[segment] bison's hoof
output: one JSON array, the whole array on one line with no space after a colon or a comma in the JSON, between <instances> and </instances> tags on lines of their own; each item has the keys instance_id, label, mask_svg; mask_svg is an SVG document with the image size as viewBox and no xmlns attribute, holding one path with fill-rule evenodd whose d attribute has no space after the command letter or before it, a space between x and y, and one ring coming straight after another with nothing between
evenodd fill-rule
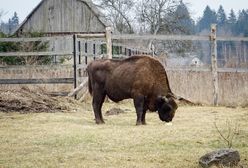
<instances>
[{"instance_id":1,"label":"bison's hoof","mask_svg":"<svg viewBox=\"0 0 248 168\"><path fill-rule=\"evenodd\" d=\"M96 124L101 125L101 124L105 124L105 122L96 122Z\"/></svg>"},{"instance_id":2,"label":"bison's hoof","mask_svg":"<svg viewBox=\"0 0 248 168\"><path fill-rule=\"evenodd\" d=\"M100 124L98 125L103 124L105 124L105 122L100 120L97 121L96 119L96 124Z\"/></svg>"},{"instance_id":3,"label":"bison's hoof","mask_svg":"<svg viewBox=\"0 0 248 168\"><path fill-rule=\"evenodd\" d=\"M142 125L146 125L146 123L140 122L136 122L136 126Z\"/></svg>"}]
</instances>

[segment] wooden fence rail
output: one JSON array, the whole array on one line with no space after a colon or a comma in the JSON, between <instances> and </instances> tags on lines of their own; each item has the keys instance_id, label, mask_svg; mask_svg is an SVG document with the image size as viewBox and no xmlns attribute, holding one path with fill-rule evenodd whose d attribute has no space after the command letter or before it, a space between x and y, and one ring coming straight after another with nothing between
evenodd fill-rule
<instances>
[{"instance_id":1,"label":"wooden fence rail","mask_svg":"<svg viewBox=\"0 0 248 168\"><path fill-rule=\"evenodd\" d=\"M27 37L23 38L24 37L18 38L0 38L0 42L37 42L35 41L45 42L49 41L62 40L65 38L72 38L72 36L53 36L51 37L37 37L25 38Z\"/></svg>"},{"instance_id":2,"label":"wooden fence rail","mask_svg":"<svg viewBox=\"0 0 248 168\"><path fill-rule=\"evenodd\" d=\"M50 78L48 79L2 79L0 80L0 84L72 84L73 82L73 78Z\"/></svg>"},{"instance_id":3,"label":"wooden fence rail","mask_svg":"<svg viewBox=\"0 0 248 168\"><path fill-rule=\"evenodd\" d=\"M0 57L7 57L5 56L12 57L16 56L20 57L21 55L21 57L28 56L51 56L55 55L58 56L71 55L74 53L70 52L0 52Z\"/></svg>"},{"instance_id":4,"label":"wooden fence rail","mask_svg":"<svg viewBox=\"0 0 248 168\"><path fill-rule=\"evenodd\" d=\"M208 35L146 35L128 34L123 34L119 35L112 35L112 39L117 40L172 40L185 41L189 40L190 41L208 41L210 40L210 36ZM248 37L235 37L229 36L231 37L223 36L217 36L216 40L219 41L248 41Z\"/></svg>"}]
</instances>

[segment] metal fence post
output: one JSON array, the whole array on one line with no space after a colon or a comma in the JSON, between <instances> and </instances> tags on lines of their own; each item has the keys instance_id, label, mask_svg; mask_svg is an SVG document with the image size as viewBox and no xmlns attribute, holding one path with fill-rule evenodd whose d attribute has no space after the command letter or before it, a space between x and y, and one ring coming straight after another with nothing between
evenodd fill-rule
<instances>
[{"instance_id":1,"label":"metal fence post","mask_svg":"<svg viewBox=\"0 0 248 168\"><path fill-rule=\"evenodd\" d=\"M88 51L88 45L86 41L85 43L85 52L84 50L85 54L85 63L87 66L88 62L88 53L87 55Z\"/></svg>"},{"instance_id":2,"label":"metal fence post","mask_svg":"<svg viewBox=\"0 0 248 168\"><path fill-rule=\"evenodd\" d=\"M216 30L216 24L212 24L211 27L210 41L211 45L211 67L213 83L214 90L213 91L213 104L216 106L218 106L218 95L219 97L218 92L219 94L218 80L217 63L217 47Z\"/></svg>"},{"instance_id":3,"label":"metal fence post","mask_svg":"<svg viewBox=\"0 0 248 168\"><path fill-rule=\"evenodd\" d=\"M74 65L73 64L74 71L74 89L77 88L77 36L75 33L73 36L73 59L74 63L73 61ZM77 96L77 95L74 96L76 100Z\"/></svg>"},{"instance_id":4,"label":"metal fence post","mask_svg":"<svg viewBox=\"0 0 248 168\"><path fill-rule=\"evenodd\" d=\"M78 53L79 51L78 55L79 53L78 57L79 55L78 60L79 62L77 63L81 64L82 63L81 58L82 57L81 50L81 41L78 41Z\"/></svg>"}]
</instances>

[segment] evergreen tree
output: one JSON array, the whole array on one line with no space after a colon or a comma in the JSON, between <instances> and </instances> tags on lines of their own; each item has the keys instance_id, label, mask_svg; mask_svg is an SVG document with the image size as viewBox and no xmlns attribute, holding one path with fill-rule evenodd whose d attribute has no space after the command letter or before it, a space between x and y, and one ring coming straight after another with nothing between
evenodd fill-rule
<instances>
[{"instance_id":1,"label":"evergreen tree","mask_svg":"<svg viewBox=\"0 0 248 168\"><path fill-rule=\"evenodd\" d=\"M236 16L233 9L232 8L228 17L227 24L229 29L233 34L235 31L235 27L237 20Z\"/></svg>"},{"instance_id":2,"label":"evergreen tree","mask_svg":"<svg viewBox=\"0 0 248 168\"><path fill-rule=\"evenodd\" d=\"M194 31L194 28L195 30L194 25L195 27L193 19L191 17L187 7L183 2L182 0L181 0L179 5L178 5L174 15L175 15L175 19L178 24L179 31L182 33L187 34L192 34L196 31Z\"/></svg>"},{"instance_id":3,"label":"evergreen tree","mask_svg":"<svg viewBox=\"0 0 248 168\"><path fill-rule=\"evenodd\" d=\"M16 28L19 24L19 18L16 12L14 12L14 15L11 20L12 20L13 27L14 26L16 26Z\"/></svg>"},{"instance_id":4,"label":"evergreen tree","mask_svg":"<svg viewBox=\"0 0 248 168\"><path fill-rule=\"evenodd\" d=\"M9 18L8 25L8 34L9 34L13 33L18 26L19 24L19 17L18 17L16 12L14 12L14 16L10 19Z\"/></svg>"},{"instance_id":5,"label":"evergreen tree","mask_svg":"<svg viewBox=\"0 0 248 168\"><path fill-rule=\"evenodd\" d=\"M6 34L11 34L12 30L12 23L10 18L8 21L7 27L8 25L8 33Z\"/></svg>"},{"instance_id":6,"label":"evergreen tree","mask_svg":"<svg viewBox=\"0 0 248 168\"><path fill-rule=\"evenodd\" d=\"M210 25L214 23L217 23L217 19L216 12L212 10L211 10L209 6L206 6L205 11L204 9L203 17L199 20L198 24L197 28L198 26L198 32L202 32L201 31L206 29L208 30L210 29Z\"/></svg>"},{"instance_id":7,"label":"evergreen tree","mask_svg":"<svg viewBox=\"0 0 248 168\"><path fill-rule=\"evenodd\" d=\"M228 19L228 23L231 24L235 24L237 20L236 16L233 9L231 9Z\"/></svg>"},{"instance_id":8,"label":"evergreen tree","mask_svg":"<svg viewBox=\"0 0 248 168\"><path fill-rule=\"evenodd\" d=\"M237 35L241 35L248 36L248 10L243 10L239 12L239 14L237 22L235 27L235 31Z\"/></svg>"},{"instance_id":9,"label":"evergreen tree","mask_svg":"<svg viewBox=\"0 0 248 168\"><path fill-rule=\"evenodd\" d=\"M225 12L222 5L220 5L220 6L217 13L217 23L219 27L221 27L225 26L227 20Z\"/></svg>"}]
</instances>

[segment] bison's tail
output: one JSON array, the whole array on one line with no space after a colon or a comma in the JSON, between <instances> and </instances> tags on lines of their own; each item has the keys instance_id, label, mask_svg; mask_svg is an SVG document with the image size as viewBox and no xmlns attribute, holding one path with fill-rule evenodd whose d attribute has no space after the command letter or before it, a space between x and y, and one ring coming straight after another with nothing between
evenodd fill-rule
<instances>
[{"instance_id":1,"label":"bison's tail","mask_svg":"<svg viewBox=\"0 0 248 168\"><path fill-rule=\"evenodd\" d=\"M89 73L87 69L88 75L88 90L91 95L92 95L92 89L91 78Z\"/></svg>"}]
</instances>

